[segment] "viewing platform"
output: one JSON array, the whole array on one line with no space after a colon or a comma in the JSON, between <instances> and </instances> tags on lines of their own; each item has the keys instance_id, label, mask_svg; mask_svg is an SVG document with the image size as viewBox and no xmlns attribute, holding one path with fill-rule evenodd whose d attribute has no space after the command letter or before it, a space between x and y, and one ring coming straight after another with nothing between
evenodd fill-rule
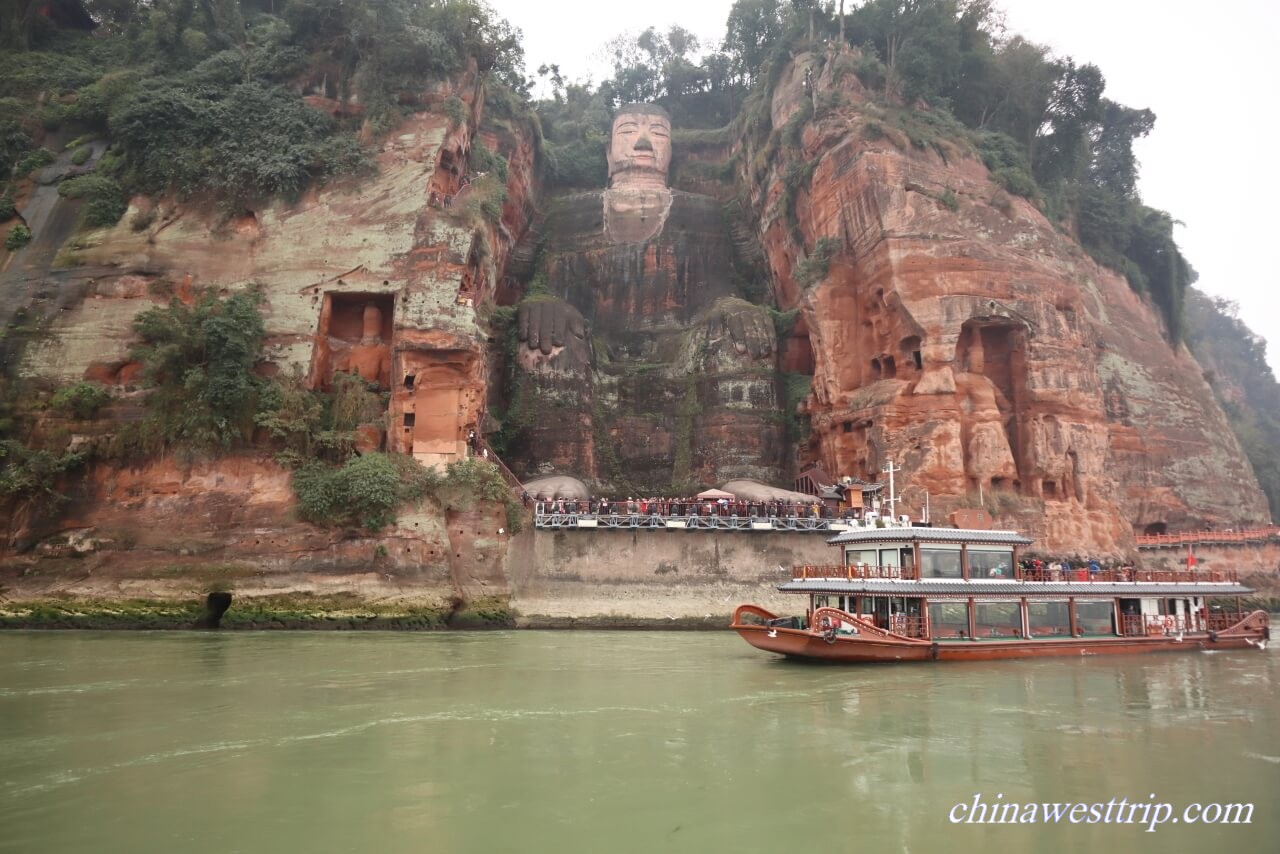
<instances>
[{"instance_id":1,"label":"viewing platform","mask_svg":"<svg viewBox=\"0 0 1280 854\"><path fill-rule=\"evenodd\" d=\"M1236 530L1184 532L1179 533L1135 535L1135 541L1138 549L1156 549L1198 545L1255 543L1273 540L1280 540L1280 526L1273 526Z\"/></svg>"},{"instance_id":2,"label":"viewing platform","mask_svg":"<svg viewBox=\"0 0 1280 854\"><path fill-rule=\"evenodd\" d=\"M781 516L697 515L678 515L614 513L604 514L593 513L549 512L547 506L540 503L535 509L535 529L560 530L631 529L681 531L718 531L751 533L778 532L818 533L829 534L875 528L875 523L865 524L862 520L833 517L790 515ZM898 525L886 522L884 526Z\"/></svg>"}]
</instances>

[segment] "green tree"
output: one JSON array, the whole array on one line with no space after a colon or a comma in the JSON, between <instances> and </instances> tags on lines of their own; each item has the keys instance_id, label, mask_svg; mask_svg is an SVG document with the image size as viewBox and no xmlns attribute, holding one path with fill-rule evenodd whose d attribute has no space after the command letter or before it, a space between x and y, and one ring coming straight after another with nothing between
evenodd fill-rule
<instances>
[{"instance_id":1,"label":"green tree","mask_svg":"<svg viewBox=\"0 0 1280 854\"><path fill-rule=\"evenodd\" d=\"M731 67L737 81L750 85L755 83L770 54L785 32L787 25L786 7L778 0L736 0L727 19L723 50L730 59Z\"/></svg>"},{"instance_id":2,"label":"green tree","mask_svg":"<svg viewBox=\"0 0 1280 854\"><path fill-rule=\"evenodd\" d=\"M153 389L147 400L152 420L152 433L161 443L176 443L205 448L226 447L248 437L253 425L261 382L252 370L260 358L265 329L259 307L262 296L254 289L221 299L207 292L191 307L174 299L167 308L152 308L136 316L133 326L141 341L131 355L143 365L145 379Z\"/></svg>"}]
</instances>

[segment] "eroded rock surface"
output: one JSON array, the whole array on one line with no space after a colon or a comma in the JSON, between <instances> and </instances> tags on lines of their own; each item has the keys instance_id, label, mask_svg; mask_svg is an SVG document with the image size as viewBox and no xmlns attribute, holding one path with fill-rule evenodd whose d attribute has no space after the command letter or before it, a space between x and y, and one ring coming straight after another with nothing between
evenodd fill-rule
<instances>
[{"instance_id":1,"label":"eroded rock surface","mask_svg":"<svg viewBox=\"0 0 1280 854\"><path fill-rule=\"evenodd\" d=\"M1148 525L1225 527L1268 519L1264 498L1226 421L1186 347L1170 345L1156 313L1115 273L1098 266L1025 200L1004 194L964 144L919 150L885 120L851 73L837 79L832 58L803 54L784 72L770 104L774 127L781 127L809 97L802 82L805 68L814 68L814 97L838 104L804 129L798 148L779 147L764 181L752 187L778 300L801 311L814 366L813 390L806 407L813 428L807 455L831 471L875 478L890 459L903 467L909 508L919 508L928 489L935 510L984 500L995 505L1006 523L1023 525L1045 550L1131 552L1133 531ZM812 177L795 191L788 222L784 174L793 162L812 164ZM795 274L800 262L818 250L830 253L825 272L806 283Z\"/></svg>"}]
</instances>

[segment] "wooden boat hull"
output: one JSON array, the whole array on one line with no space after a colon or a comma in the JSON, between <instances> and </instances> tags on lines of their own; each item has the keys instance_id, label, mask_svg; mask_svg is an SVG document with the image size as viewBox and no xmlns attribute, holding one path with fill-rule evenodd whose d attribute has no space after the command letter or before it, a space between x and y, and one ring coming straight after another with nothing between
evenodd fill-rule
<instances>
[{"instance_id":1,"label":"wooden boat hull","mask_svg":"<svg viewBox=\"0 0 1280 854\"><path fill-rule=\"evenodd\" d=\"M1221 632L1198 632L1161 636L929 641L882 632L836 633L742 623L736 614L732 628L753 647L793 658L837 662L930 661L980 661L1022 658L1184 652L1257 648L1270 637L1266 613L1259 611L1246 616L1234 626ZM753 606L744 606L739 613L746 609L759 613Z\"/></svg>"}]
</instances>

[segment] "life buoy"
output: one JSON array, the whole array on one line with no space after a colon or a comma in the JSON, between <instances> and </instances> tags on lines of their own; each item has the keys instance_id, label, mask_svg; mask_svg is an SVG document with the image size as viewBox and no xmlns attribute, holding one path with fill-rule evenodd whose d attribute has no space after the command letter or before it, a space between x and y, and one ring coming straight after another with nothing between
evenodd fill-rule
<instances>
[{"instance_id":1,"label":"life buoy","mask_svg":"<svg viewBox=\"0 0 1280 854\"><path fill-rule=\"evenodd\" d=\"M1166 616L1163 620L1163 625L1166 630L1169 630L1173 628L1175 624L1175 619L1171 616Z\"/></svg>"},{"instance_id":2,"label":"life buoy","mask_svg":"<svg viewBox=\"0 0 1280 854\"><path fill-rule=\"evenodd\" d=\"M823 636L826 643L831 644L835 644L837 632L834 626L825 632Z\"/></svg>"}]
</instances>

